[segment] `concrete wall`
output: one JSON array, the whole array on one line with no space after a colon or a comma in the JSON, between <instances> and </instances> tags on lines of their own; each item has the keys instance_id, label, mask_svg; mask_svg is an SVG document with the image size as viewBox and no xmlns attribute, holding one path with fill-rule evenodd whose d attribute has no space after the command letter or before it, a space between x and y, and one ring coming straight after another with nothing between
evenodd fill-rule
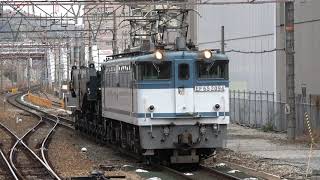
<instances>
[{"instance_id":1,"label":"concrete wall","mask_svg":"<svg viewBox=\"0 0 320 180\"><path fill-rule=\"evenodd\" d=\"M223 24L225 27L226 51L232 50L249 51L259 51L275 49L276 45L275 36L275 25L276 21L275 16L276 8L275 4L262 4L258 5L243 5L199 6L198 9L202 17L198 17L198 44L200 49L209 48L220 48L220 42L221 36L220 29ZM237 89L255 91L276 91L276 86L275 80L276 78L276 69L275 52L256 54L247 54L243 53L229 52L228 55L230 59L230 71L231 89Z\"/></svg>"}]
</instances>

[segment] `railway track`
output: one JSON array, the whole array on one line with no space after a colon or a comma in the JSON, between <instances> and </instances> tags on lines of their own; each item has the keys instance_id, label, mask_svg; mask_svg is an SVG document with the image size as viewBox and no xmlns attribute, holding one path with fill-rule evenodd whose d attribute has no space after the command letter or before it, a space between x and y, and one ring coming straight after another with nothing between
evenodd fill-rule
<instances>
[{"instance_id":1,"label":"railway track","mask_svg":"<svg viewBox=\"0 0 320 180\"><path fill-rule=\"evenodd\" d=\"M45 111L45 109L39 109L38 107L28 103L23 102L22 99L25 95L21 95L17 97L16 96L15 102L16 100L16 104L20 107L27 109L33 113L34 113L38 114L44 118L44 120L51 121L53 122L58 121L58 125L66 128L74 130L74 122L64 117L63 117L57 115L53 115Z\"/></svg>"},{"instance_id":2,"label":"railway track","mask_svg":"<svg viewBox=\"0 0 320 180\"><path fill-rule=\"evenodd\" d=\"M161 170L165 174L171 174L169 175L173 177L173 179L179 179L194 180L198 179L205 180L209 179L228 180L233 180L248 179L250 178L255 179L256 178L248 175L244 173L239 172L239 174L236 169L236 173L232 174L231 174L227 172L231 169L221 168L223 169L215 168L210 168L202 166L198 166L197 169L190 170L188 171L161 165L154 165L153 167ZM56 122L55 126L56 126L60 125L70 129L74 130L73 126L74 122L62 117L52 115L46 112L45 109L39 108L30 104L26 104L18 97L17 96L16 101L16 102L26 107L31 111L35 111L41 114L44 120L54 122ZM41 148L42 152L42 157L45 157L44 152L45 147L45 143L44 142ZM45 160L44 162L47 164L50 164ZM260 179L262 178L257 178L256 179ZM48 138L45 139L49 139L49 136Z\"/></svg>"},{"instance_id":3,"label":"railway track","mask_svg":"<svg viewBox=\"0 0 320 180\"><path fill-rule=\"evenodd\" d=\"M220 169L206 167L201 165L195 168L184 168L182 171L181 168L171 167L161 165L157 165L154 167L170 172L171 174L175 174L178 178L178 179L193 180L236 180L251 179L256 180L261 179L263 178L253 177L242 172L231 174ZM236 171L238 170L233 170Z\"/></svg>"},{"instance_id":4,"label":"railway track","mask_svg":"<svg viewBox=\"0 0 320 180\"><path fill-rule=\"evenodd\" d=\"M12 131L1 123L1 127L6 130L7 133L11 135L11 137L15 139L15 142L12 147L9 154L9 161L12 168L17 175L18 179L60 179L60 177L53 171L48 162L46 158L46 152L45 152L48 140L52 135L59 121L57 119L56 121L52 120L50 122L45 122L45 118L35 111L25 106L22 106L17 100L20 95L13 95L7 100L11 105L19 109L21 109L31 114L39 119L39 121L21 137L19 137Z\"/></svg>"},{"instance_id":5,"label":"railway track","mask_svg":"<svg viewBox=\"0 0 320 180\"><path fill-rule=\"evenodd\" d=\"M1 123L0 124L1 128L5 130L7 134L8 134L16 140L10 151L5 155L6 161L11 163L6 163L10 171L13 178L14 179L55 179L55 173L44 163L42 159L37 156L35 152L26 145L23 139L34 130L33 129L37 127L41 122L38 122L34 127L29 130L20 138L12 131L7 127Z\"/></svg>"},{"instance_id":6,"label":"railway track","mask_svg":"<svg viewBox=\"0 0 320 180\"><path fill-rule=\"evenodd\" d=\"M9 180L14 179L12 180L17 180L18 178L10 163L8 153L14 141L14 139L9 136L11 135L7 133L5 129L1 126L2 124L0 126L0 134L1 138L0 147L0 179ZM9 141L11 142L8 142Z\"/></svg>"},{"instance_id":7,"label":"railway track","mask_svg":"<svg viewBox=\"0 0 320 180\"><path fill-rule=\"evenodd\" d=\"M191 166L186 165L168 166L160 164L156 164L152 163L152 164L145 167L146 169L157 172L159 171L163 174L169 175L170 179L189 180L246 180L244 179L251 180L263 180L264 178L252 176L244 172L242 172L236 169L233 169L227 166L207 167L202 165L196 166L191 165ZM107 145L116 151L118 151L122 154L137 160L138 161L142 161L143 157L131 152L126 151L122 149L119 150L117 146L111 145Z\"/></svg>"},{"instance_id":8,"label":"railway track","mask_svg":"<svg viewBox=\"0 0 320 180\"><path fill-rule=\"evenodd\" d=\"M4 125L0 123L0 179L10 180L13 179L17 180L18 178L18 177L15 172L10 163L9 158L9 154L10 150L13 145L15 141L15 138L12 137L10 133L8 133L5 126L2 126Z\"/></svg>"},{"instance_id":9,"label":"railway track","mask_svg":"<svg viewBox=\"0 0 320 180\"><path fill-rule=\"evenodd\" d=\"M7 180L18 180L18 177L10 164L10 163L7 158L5 154L2 150L1 148L0 150L0 154L1 158L0 163L0 179Z\"/></svg>"}]
</instances>

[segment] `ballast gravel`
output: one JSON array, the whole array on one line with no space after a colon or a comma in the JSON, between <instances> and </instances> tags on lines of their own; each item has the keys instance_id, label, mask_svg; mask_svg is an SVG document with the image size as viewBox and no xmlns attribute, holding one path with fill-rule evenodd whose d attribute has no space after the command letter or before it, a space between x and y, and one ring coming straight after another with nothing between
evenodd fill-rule
<instances>
[{"instance_id":1,"label":"ballast gravel","mask_svg":"<svg viewBox=\"0 0 320 180\"><path fill-rule=\"evenodd\" d=\"M106 176L125 176L125 180L126 179L134 180L142 178L133 171L126 171L126 165L134 167L136 162L133 160L128 160L128 157L121 157L121 154L118 154L113 150L105 146L101 146L97 144L90 139L81 135L77 132L73 131L63 128L59 128L55 133L54 137L51 142L49 148L48 152L50 161L55 170L64 178L71 177L75 177L88 176L92 171L97 170L104 170ZM85 147L88 150L85 152L80 150Z\"/></svg>"}]
</instances>

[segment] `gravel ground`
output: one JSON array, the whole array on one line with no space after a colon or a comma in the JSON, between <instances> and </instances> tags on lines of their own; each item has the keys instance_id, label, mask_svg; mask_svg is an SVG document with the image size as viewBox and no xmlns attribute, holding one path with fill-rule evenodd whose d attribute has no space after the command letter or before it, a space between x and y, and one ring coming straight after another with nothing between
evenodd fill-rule
<instances>
[{"instance_id":1,"label":"gravel ground","mask_svg":"<svg viewBox=\"0 0 320 180\"><path fill-rule=\"evenodd\" d=\"M217 160L219 161L220 160L229 162L237 164L264 172L278 176L286 178L295 178L299 177L305 173L305 171L303 168L292 165L286 162L274 159L269 159L257 156L231 151L233 150L222 150L224 151L220 151L217 155ZM204 161L205 166L213 166L216 164L215 159L214 161L212 157Z\"/></svg>"},{"instance_id":2,"label":"gravel ground","mask_svg":"<svg viewBox=\"0 0 320 180\"><path fill-rule=\"evenodd\" d=\"M89 176L92 170L102 169L99 167L107 167L106 175L124 175L128 179L134 180L143 179L134 171L138 166L134 160L128 160L128 158L122 156L111 149L104 146L100 146L91 140L84 137L75 132L62 128L58 128L54 134L48 149L49 160L60 176L65 177ZM0 96L0 121L19 136L22 136L26 131L34 126L39 120L21 110L17 109L6 103L4 110L3 96ZM5 142L9 141L8 137L4 135L2 131L0 131L1 142ZM85 153L80 152L82 147L86 147L88 151Z\"/></svg>"},{"instance_id":3,"label":"gravel ground","mask_svg":"<svg viewBox=\"0 0 320 180\"><path fill-rule=\"evenodd\" d=\"M228 146L229 149L219 152L217 157L222 160L239 164L283 177L297 177L301 174L305 174L305 159L307 154L308 148L307 144L301 143L297 144L287 143L285 134L275 133L268 133L235 125L229 125ZM49 159L58 173L64 177L77 176L88 176L92 170L100 169L100 167L106 167L111 170L105 172L108 175L125 175L127 179L142 179L138 174L134 172L135 168L139 166L135 161L122 156L106 146L99 146L90 139L84 137L75 132L61 128L56 131L49 147ZM2 118L0 112L0 120L7 122L9 127L17 130L21 129L25 129L32 126L36 121L32 118L27 116L23 116L24 120L20 123L16 123L15 118ZM4 113L4 117L19 113L24 113L16 110L8 110ZM203 162L207 165L211 165L215 164L211 158ZM320 156L318 152L319 147L317 144L314 157ZM87 148L87 152L82 154L81 150L83 147ZM293 156L296 160L291 160ZM123 167L133 167L128 169ZM316 163L312 166L317 167ZM300 155L302 159L297 158ZM4 107L0 105L0 109Z\"/></svg>"},{"instance_id":4,"label":"gravel ground","mask_svg":"<svg viewBox=\"0 0 320 180\"><path fill-rule=\"evenodd\" d=\"M3 100L3 96L0 96L0 121L19 136L20 137L29 129L33 127L38 121L38 119L25 112L14 107L7 103L5 103L5 107L4 108Z\"/></svg>"},{"instance_id":5,"label":"gravel ground","mask_svg":"<svg viewBox=\"0 0 320 180\"><path fill-rule=\"evenodd\" d=\"M280 133L263 132L259 130L243 127L238 125L230 124L228 127L228 134L227 149L218 153L217 157L222 160L231 162L242 165L282 177L297 178L301 175L305 174L308 162L309 148L309 144L305 142L301 141L293 143L286 140L286 134ZM310 163L310 167L314 169L320 169L320 155L319 144L315 144ZM205 164L212 165L212 159L205 160Z\"/></svg>"},{"instance_id":6,"label":"gravel ground","mask_svg":"<svg viewBox=\"0 0 320 180\"><path fill-rule=\"evenodd\" d=\"M138 179L142 179L135 172L131 171L127 171L127 168L122 168L128 165L133 167L137 165L135 161L131 160L126 157L122 157L121 154L115 153L115 151L105 146L101 146L95 143L91 140L78 134L78 133L63 128L59 128L55 133L54 137L51 142L49 148L49 158L51 163L58 173L64 177L79 176L85 176L90 175L91 170L96 170L100 169L104 167L110 171L106 171L106 175L125 175L127 180L128 179L134 180ZM82 153L80 149L84 147L88 149L86 153Z\"/></svg>"},{"instance_id":7,"label":"gravel ground","mask_svg":"<svg viewBox=\"0 0 320 180\"><path fill-rule=\"evenodd\" d=\"M5 131L3 128L0 128L0 142L1 148L4 153L8 153L9 152L12 145L14 141L14 139L6 132Z\"/></svg>"},{"instance_id":8,"label":"gravel ground","mask_svg":"<svg viewBox=\"0 0 320 180\"><path fill-rule=\"evenodd\" d=\"M38 152L38 155L40 155L40 149L42 144L41 144L42 142L49 132L53 127L53 125L55 124L44 121L35 129L37 131L34 133L32 133L25 139L27 142L28 147L32 149L33 151Z\"/></svg>"}]
</instances>

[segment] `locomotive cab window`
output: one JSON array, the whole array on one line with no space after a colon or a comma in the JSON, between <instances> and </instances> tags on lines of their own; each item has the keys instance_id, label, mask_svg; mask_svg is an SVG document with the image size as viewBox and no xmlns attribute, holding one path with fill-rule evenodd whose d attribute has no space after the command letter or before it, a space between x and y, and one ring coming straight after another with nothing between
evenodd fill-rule
<instances>
[{"instance_id":1,"label":"locomotive cab window","mask_svg":"<svg viewBox=\"0 0 320 180\"><path fill-rule=\"evenodd\" d=\"M188 80L189 78L189 64L179 64L178 72L179 78L179 80Z\"/></svg>"},{"instance_id":2,"label":"locomotive cab window","mask_svg":"<svg viewBox=\"0 0 320 180\"><path fill-rule=\"evenodd\" d=\"M171 62L166 61L162 62L152 62L148 61L150 62L138 62L137 64L137 68L135 77L137 77L137 80L169 80L171 77Z\"/></svg>"},{"instance_id":3,"label":"locomotive cab window","mask_svg":"<svg viewBox=\"0 0 320 180\"><path fill-rule=\"evenodd\" d=\"M198 79L228 79L228 61L215 61L211 62L199 61L197 63L197 75Z\"/></svg>"}]
</instances>

